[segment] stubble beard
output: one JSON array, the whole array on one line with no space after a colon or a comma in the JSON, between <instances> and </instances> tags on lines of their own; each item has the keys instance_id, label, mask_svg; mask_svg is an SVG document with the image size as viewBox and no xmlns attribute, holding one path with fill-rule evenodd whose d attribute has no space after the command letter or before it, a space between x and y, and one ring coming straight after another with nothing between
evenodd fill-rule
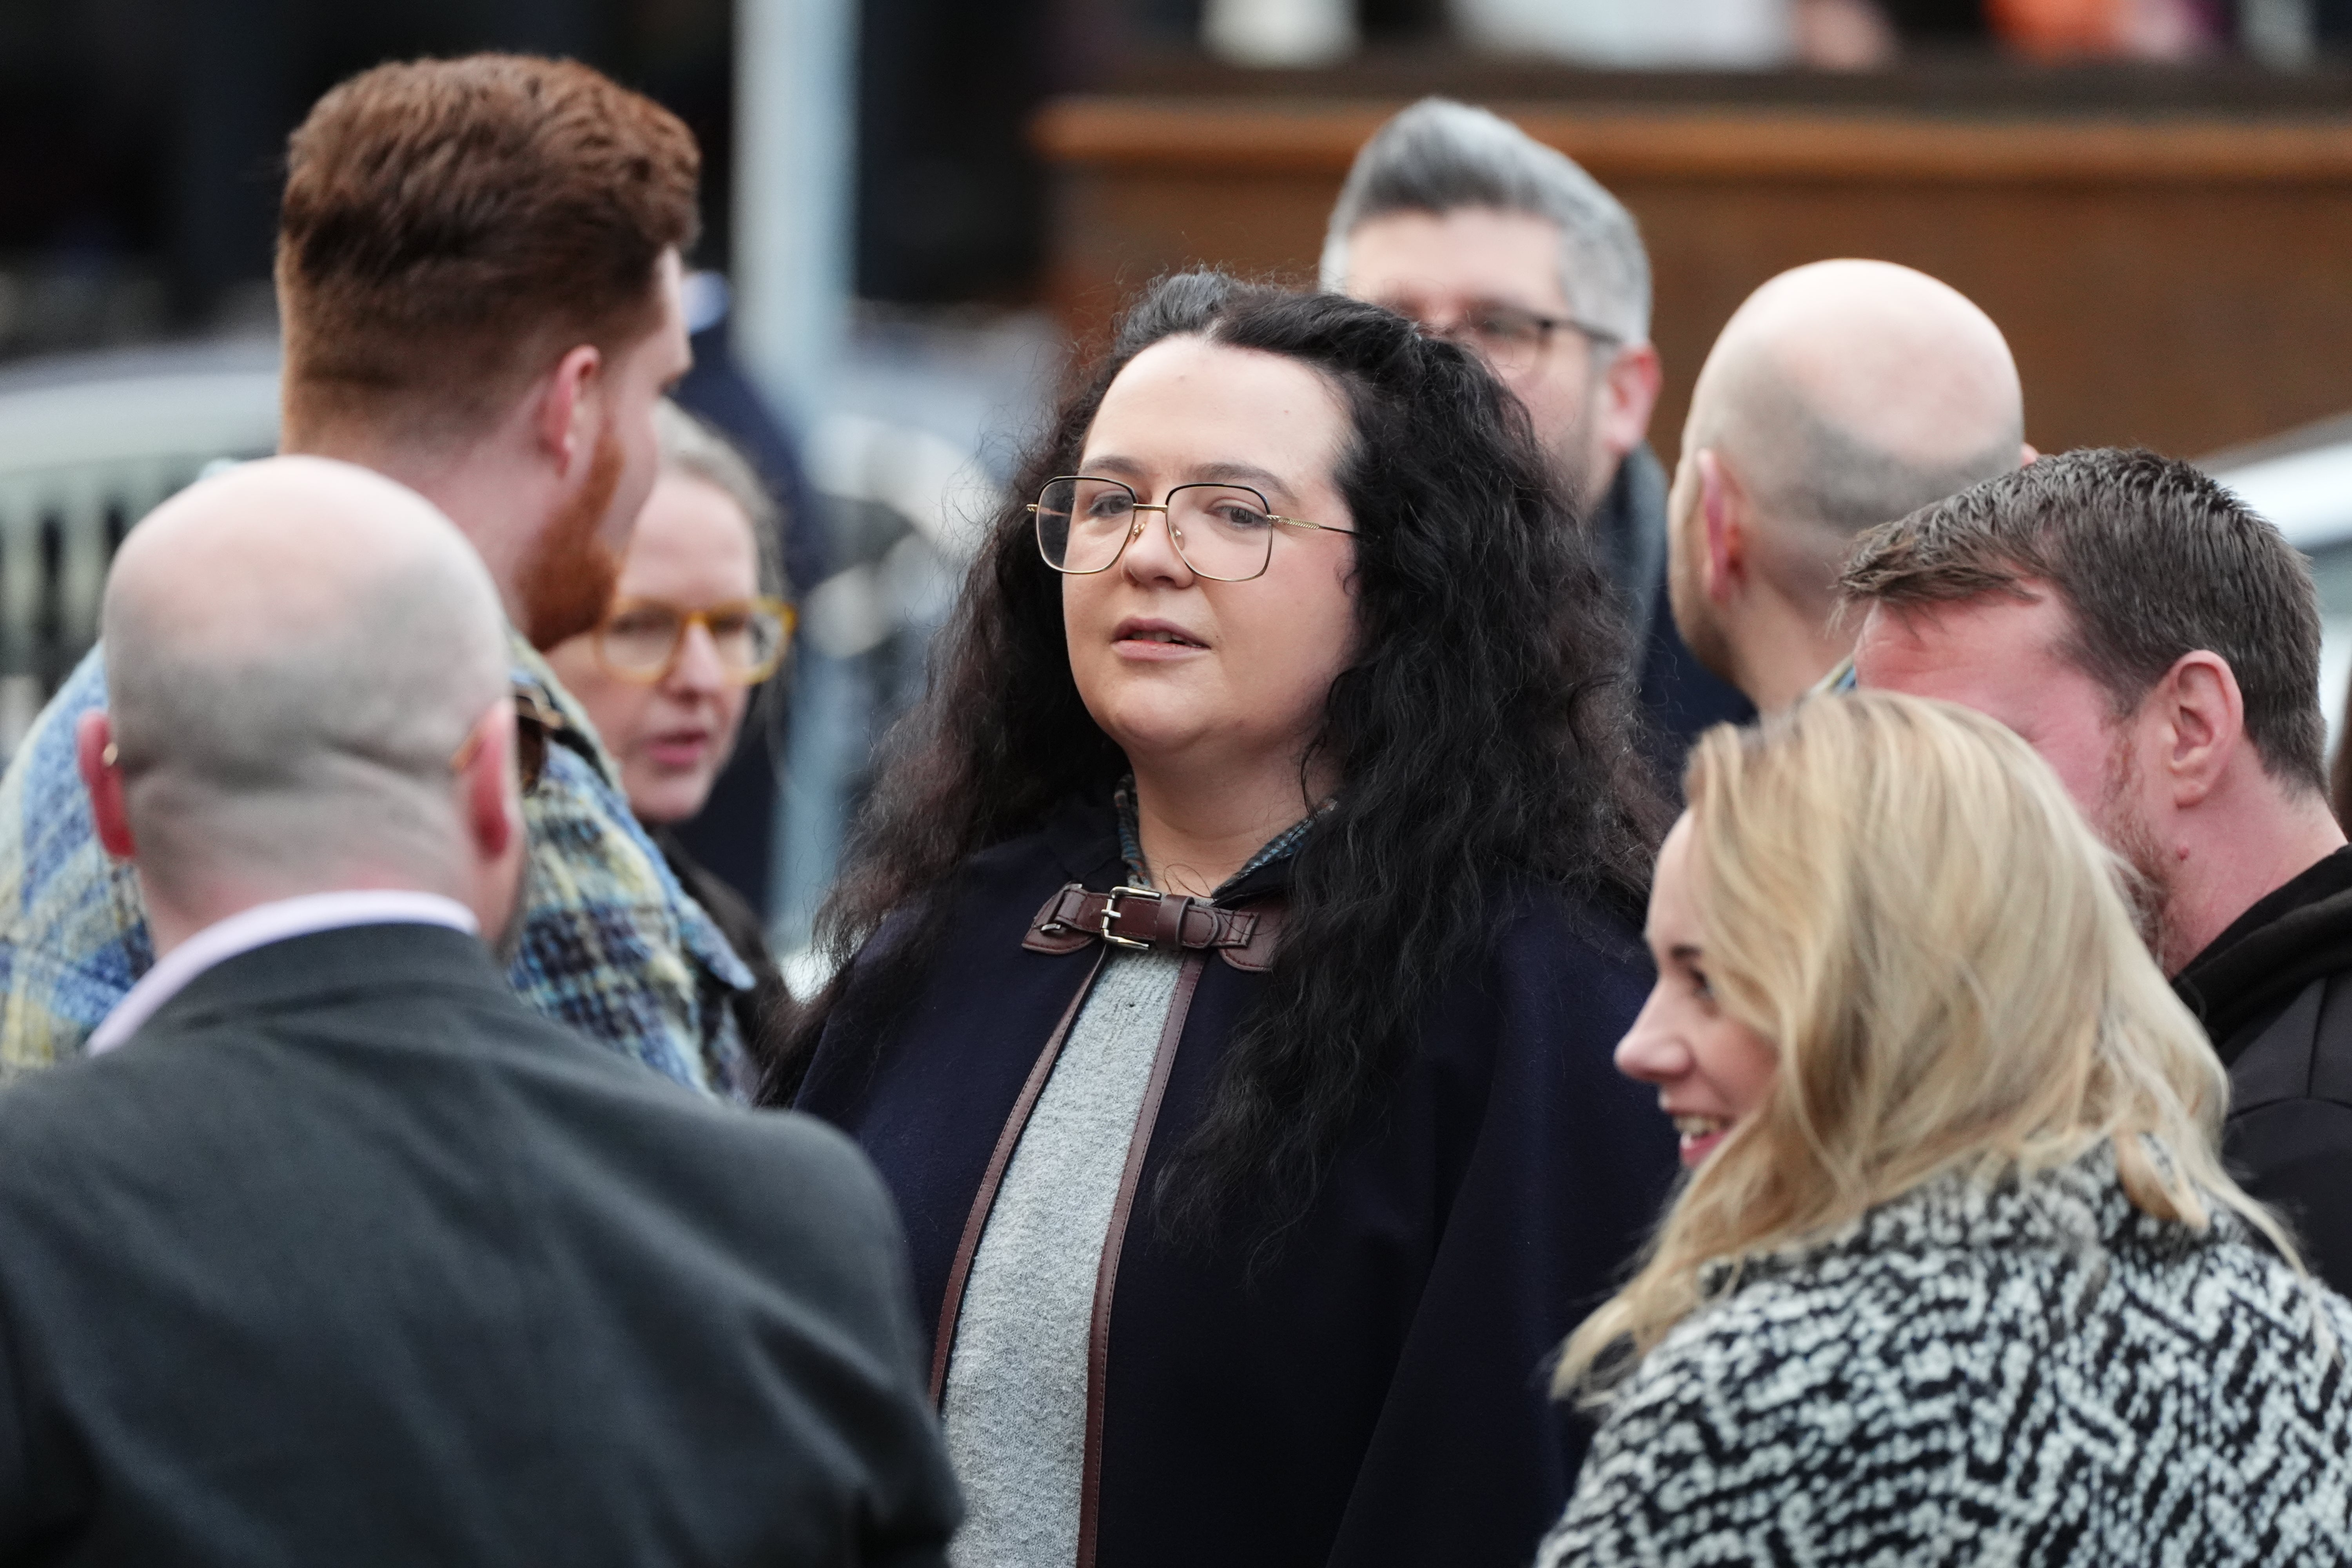
<instances>
[{"instance_id":1,"label":"stubble beard","mask_svg":"<svg viewBox=\"0 0 2352 1568\"><path fill-rule=\"evenodd\" d=\"M2116 737L2108 757L2096 828L2101 837L2129 868L2122 888L2142 941L2168 973L2173 897L2172 862L2137 806L2138 769L2127 731Z\"/></svg>"},{"instance_id":2,"label":"stubble beard","mask_svg":"<svg viewBox=\"0 0 2352 1568\"><path fill-rule=\"evenodd\" d=\"M1731 682L1733 667L1728 639L1712 616L1704 589L1696 579L1698 569L1694 548L1676 552L1670 538L1666 570L1669 606L1678 634L1701 666L1721 679ZM1669 511L1668 529L1675 529L1680 521Z\"/></svg>"},{"instance_id":3,"label":"stubble beard","mask_svg":"<svg viewBox=\"0 0 2352 1568\"><path fill-rule=\"evenodd\" d=\"M1551 468L1572 515L1589 528L1605 494L1605 487L1596 484L1596 468L1591 450L1591 431L1594 415L1591 400L1592 389L1588 389L1588 397L1576 417L1548 444Z\"/></svg>"},{"instance_id":4,"label":"stubble beard","mask_svg":"<svg viewBox=\"0 0 2352 1568\"><path fill-rule=\"evenodd\" d=\"M541 653L599 625L609 611L620 576L621 560L602 537L603 526L619 486L625 459L617 437L608 428L600 438L581 488L550 519L525 562L519 589L526 637Z\"/></svg>"}]
</instances>

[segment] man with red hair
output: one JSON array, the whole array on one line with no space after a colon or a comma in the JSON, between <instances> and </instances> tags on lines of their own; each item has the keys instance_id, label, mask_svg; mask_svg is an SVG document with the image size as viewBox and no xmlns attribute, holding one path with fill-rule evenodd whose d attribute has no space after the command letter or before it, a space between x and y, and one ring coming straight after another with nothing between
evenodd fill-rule
<instances>
[{"instance_id":1,"label":"man with red hair","mask_svg":"<svg viewBox=\"0 0 2352 1568\"><path fill-rule=\"evenodd\" d=\"M728 997L751 978L635 824L592 727L537 652L593 626L606 610L629 532L656 473L654 405L690 365L680 300L681 257L696 237L698 151L683 123L654 103L572 62L489 55L378 67L330 90L290 138L276 270L285 340L282 449L361 464L417 490L454 521L488 565L509 620L517 705L544 752L527 805L530 877L509 978L540 1012L679 1081L741 1095L751 1075ZM85 659L35 724L0 787L0 1075L70 1058L154 959L135 883L99 846L71 757L77 721L104 702L103 649Z\"/></svg>"}]
</instances>

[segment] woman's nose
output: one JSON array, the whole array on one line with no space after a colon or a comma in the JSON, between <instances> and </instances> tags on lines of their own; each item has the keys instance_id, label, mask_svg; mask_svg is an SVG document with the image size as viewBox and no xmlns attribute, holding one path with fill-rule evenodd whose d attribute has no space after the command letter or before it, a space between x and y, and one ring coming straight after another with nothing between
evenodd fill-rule
<instances>
[{"instance_id":1,"label":"woman's nose","mask_svg":"<svg viewBox=\"0 0 2352 1568\"><path fill-rule=\"evenodd\" d=\"M677 653L664 683L675 692L698 694L716 692L727 685L727 668L707 627L700 621L692 621L685 627Z\"/></svg>"},{"instance_id":2,"label":"woman's nose","mask_svg":"<svg viewBox=\"0 0 2352 1568\"><path fill-rule=\"evenodd\" d=\"M1158 508L1138 510L1130 526L1134 531L1122 556L1122 563L1131 576L1139 580L1189 581L1193 574L1176 545L1174 514Z\"/></svg>"},{"instance_id":3,"label":"woman's nose","mask_svg":"<svg viewBox=\"0 0 2352 1568\"><path fill-rule=\"evenodd\" d=\"M1678 1079L1689 1070L1690 1052L1662 1017L1659 993L1655 990L1614 1052L1614 1064L1622 1075L1639 1081L1662 1085Z\"/></svg>"}]
</instances>

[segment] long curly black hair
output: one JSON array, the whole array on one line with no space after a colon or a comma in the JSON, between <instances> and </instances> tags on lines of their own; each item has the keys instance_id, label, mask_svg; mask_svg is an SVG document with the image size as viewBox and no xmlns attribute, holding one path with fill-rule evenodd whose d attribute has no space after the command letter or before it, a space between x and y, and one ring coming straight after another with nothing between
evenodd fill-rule
<instances>
[{"instance_id":1,"label":"long curly black hair","mask_svg":"<svg viewBox=\"0 0 2352 1568\"><path fill-rule=\"evenodd\" d=\"M1339 787L1296 858L1281 944L1259 1004L1226 1055L1209 1110L1158 1190L1161 1218L1179 1229L1250 1210L1268 1239L1302 1214L1349 1131L1375 1109L1415 1045L1424 1007L1443 985L1482 956L1504 900L1538 889L1559 889L1637 920L1666 812L1634 742L1623 626L1610 586L1538 447L1523 408L1475 358L1385 310L1330 294L1301 295L1197 272L1159 280L1126 316L1109 353L1071 396L1024 466L974 563L939 647L929 693L893 735L841 879L819 921L826 952L844 965L893 909L929 902L976 851L1034 830L1067 796L1107 802L1128 763L1087 712L1068 667L1058 577L1039 561L1024 501L1051 476L1073 471L1106 389L1137 353L1180 333L1289 357L1314 368L1341 391L1354 427L1335 475L1356 526L1357 655L1332 684L1311 755L1329 762ZM940 933L919 921L860 976L863 995L908 996ZM841 995L846 969L803 1016L770 1093L787 1098ZM887 1023L861 1010L843 1024L876 1049Z\"/></svg>"}]
</instances>

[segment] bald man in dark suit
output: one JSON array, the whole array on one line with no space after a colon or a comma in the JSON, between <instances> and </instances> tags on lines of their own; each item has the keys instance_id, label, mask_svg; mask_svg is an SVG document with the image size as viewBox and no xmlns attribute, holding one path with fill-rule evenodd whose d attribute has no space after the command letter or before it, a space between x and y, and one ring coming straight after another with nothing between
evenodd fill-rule
<instances>
[{"instance_id":1,"label":"bald man in dark suit","mask_svg":"<svg viewBox=\"0 0 2352 1568\"><path fill-rule=\"evenodd\" d=\"M91 1056L0 1093L0 1561L158 1565L940 1563L961 1509L925 1391L901 1237L878 1179L846 1140L803 1117L740 1110L678 1087L541 1018L515 997L483 936L512 922L523 850L511 703L496 592L465 540L421 498L362 469L308 458L240 468L166 504L126 542L106 593L109 708L52 742L76 745L102 842L133 864L160 961L92 1037Z\"/></svg>"}]
</instances>

